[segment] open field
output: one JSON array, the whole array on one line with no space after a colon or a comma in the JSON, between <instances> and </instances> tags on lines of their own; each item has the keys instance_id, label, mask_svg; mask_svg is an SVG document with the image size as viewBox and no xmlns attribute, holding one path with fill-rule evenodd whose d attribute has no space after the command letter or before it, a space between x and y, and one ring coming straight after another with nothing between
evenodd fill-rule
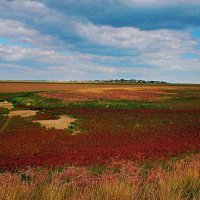
<instances>
[{"instance_id":1,"label":"open field","mask_svg":"<svg viewBox=\"0 0 200 200\"><path fill-rule=\"evenodd\" d=\"M19 92L38 91L74 91L79 90L92 91L96 92L100 90L107 89L134 89L135 90L145 88L152 88L153 87L151 86L144 84L134 84L134 88L133 88L133 84L118 84L106 83L108 84L102 83L48 83L22 82L0 82L1 87L0 88L0 92ZM155 85L153 88L160 89L158 88L163 88L163 85ZM173 89L169 86L164 86L164 88L169 88ZM174 85L173 88L177 88L177 85ZM186 86L178 86L181 87L181 88ZM196 87L195 84L194 87ZM189 86L192 87L194 86Z\"/></svg>"},{"instance_id":2,"label":"open field","mask_svg":"<svg viewBox=\"0 0 200 200\"><path fill-rule=\"evenodd\" d=\"M16 199L46 199L50 197L42 196L45 191L52 192L52 195L60 195L59 199L109 199L200 199L200 161L199 157L200 143L200 85L175 85L165 84L161 85L141 84L84 84L30 83L0 83L0 102L9 101L9 110L5 104L0 109L0 191L2 199L6 199L6 192L11 195L9 199L15 199L13 195L17 195L21 190L23 197L16 196ZM68 116L73 120L66 124L66 129L52 128L46 128L37 122L47 120L50 124L62 119L62 116ZM15 113L25 113L35 113L27 116L19 116ZM51 181L47 181L49 172L51 172ZM38 184L41 180L45 182L43 187ZM18 190L12 184L12 180L16 183ZM80 178L81 186L77 186ZM25 196L31 193L35 194L31 196ZM32 170L31 175L26 175ZM166 184L168 189L163 189ZM80 197L81 191L84 198ZM184 176L178 179L178 175Z\"/></svg>"},{"instance_id":3,"label":"open field","mask_svg":"<svg viewBox=\"0 0 200 200\"><path fill-rule=\"evenodd\" d=\"M194 89L198 89L200 85L198 84L149 84L141 83L143 84L137 83L132 83L134 84L128 83L98 83L62 83L52 82L54 83L48 82L45 83L41 82L2 82L4 81L0 82L0 92L18 92L39 91L69 91L79 90L92 91L96 92L100 90L109 89L128 89L133 90L154 89L170 89L168 90L181 89L187 88Z\"/></svg>"}]
</instances>

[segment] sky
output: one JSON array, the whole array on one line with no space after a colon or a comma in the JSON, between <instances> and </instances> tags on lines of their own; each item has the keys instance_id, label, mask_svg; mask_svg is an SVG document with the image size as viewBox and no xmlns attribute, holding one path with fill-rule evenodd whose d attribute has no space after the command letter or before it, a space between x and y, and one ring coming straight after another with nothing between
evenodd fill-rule
<instances>
[{"instance_id":1,"label":"sky","mask_svg":"<svg viewBox=\"0 0 200 200\"><path fill-rule=\"evenodd\" d=\"M180 83L200 83L200 0L175 0L171 1L167 0L0 0L0 80L60 80L64 81L75 80L116 79L132 79L155 80Z\"/></svg>"}]
</instances>

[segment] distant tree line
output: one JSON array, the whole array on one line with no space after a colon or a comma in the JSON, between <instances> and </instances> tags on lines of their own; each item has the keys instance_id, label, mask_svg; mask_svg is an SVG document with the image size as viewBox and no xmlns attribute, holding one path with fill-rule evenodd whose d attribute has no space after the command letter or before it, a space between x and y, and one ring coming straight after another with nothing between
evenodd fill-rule
<instances>
[{"instance_id":1,"label":"distant tree line","mask_svg":"<svg viewBox=\"0 0 200 200\"><path fill-rule=\"evenodd\" d=\"M44 82L51 83L71 83L69 82L76 83L155 83L164 84L168 82L162 81L151 81L153 80L149 81L144 80L128 79L110 79L108 80L71 80L67 81L53 80L0 80L0 82L42 82L46 83Z\"/></svg>"},{"instance_id":2,"label":"distant tree line","mask_svg":"<svg viewBox=\"0 0 200 200\"><path fill-rule=\"evenodd\" d=\"M108 83L159 83L164 84L168 82L162 81L155 81L153 80L149 81L144 80L128 79L111 79L109 80L90 80L80 81L83 82L98 82L105 83L103 82Z\"/></svg>"}]
</instances>

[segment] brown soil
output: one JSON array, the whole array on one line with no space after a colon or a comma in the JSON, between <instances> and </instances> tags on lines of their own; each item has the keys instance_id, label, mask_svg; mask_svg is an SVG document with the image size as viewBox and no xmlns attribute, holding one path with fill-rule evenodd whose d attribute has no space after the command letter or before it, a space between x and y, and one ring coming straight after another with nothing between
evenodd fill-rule
<instances>
[{"instance_id":1,"label":"brown soil","mask_svg":"<svg viewBox=\"0 0 200 200\"><path fill-rule=\"evenodd\" d=\"M9 111L11 112L7 115L10 117L17 116L25 117L28 117L36 115L37 111L33 110L17 110L15 111Z\"/></svg>"},{"instance_id":2,"label":"brown soil","mask_svg":"<svg viewBox=\"0 0 200 200\"><path fill-rule=\"evenodd\" d=\"M65 115L61 116L60 115L60 119L54 120L35 120L32 122L37 122L41 124L41 126L43 126L48 129L50 128L61 129L65 129L69 127L67 126L71 125L69 124L75 121L76 119L70 117Z\"/></svg>"},{"instance_id":3,"label":"brown soil","mask_svg":"<svg viewBox=\"0 0 200 200\"><path fill-rule=\"evenodd\" d=\"M0 106L1 108L5 108L10 110L10 109L14 108L12 103L10 103L6 101L2 102L0 102Z\"/></svg>"}]
</instances>

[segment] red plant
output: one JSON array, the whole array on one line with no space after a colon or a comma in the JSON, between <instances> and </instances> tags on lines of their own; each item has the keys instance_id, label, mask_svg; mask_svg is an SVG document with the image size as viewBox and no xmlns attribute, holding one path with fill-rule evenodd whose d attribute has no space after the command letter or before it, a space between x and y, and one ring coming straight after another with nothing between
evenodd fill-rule
<instances>
[{"instance_id":1,"label":"red plant","mask_svg":"<svg viewBox=\"0 0 200 200\"><path fill-rule=\"evenodd\" d=\"M84 128L83 134L69 135L66 131L50 129L46 130L26 120L19 117L13 118L3 136L0 136L0 168L3 170L13 170L25 168L28 166L47 166L51 167L55 166L72 165L100 165L110 163L112 159L119 160L129 159L130 160L157 159L162 159L182 153L186 153L190 151L198 151L200 148L200 122L199 120L200 110L196 109L190 110L157 110L143 109L133 110L113 109L82 108L78 109L59 110L62 113L73 114L84 119L80 123L80 128Z\"/></svg>"}]
</instances>

